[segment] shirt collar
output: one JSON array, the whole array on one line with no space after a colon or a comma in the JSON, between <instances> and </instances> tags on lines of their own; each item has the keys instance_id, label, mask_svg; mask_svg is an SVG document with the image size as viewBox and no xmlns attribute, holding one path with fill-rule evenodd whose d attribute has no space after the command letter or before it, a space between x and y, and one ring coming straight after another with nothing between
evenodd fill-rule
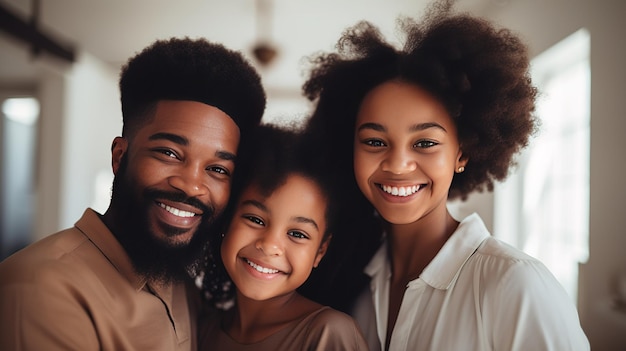
<instances>
[{"instance_id":1,"label":"shirt collar","mask_svg":"<svg viewBox=\"0 0 626 351\"><path fill-rule=\"evenodd\" d=\"M437 289L448 289L463 266L484 240L490 235L479 215L474 212L461 221L457 229L447 241L437 254L424 270L418 279L422 280L427 284ZM391 273L389 262L387 258L387 243L385 242L373 257L365 268L364 272L372 278L381 274L385 274L384 278L388 279Z\"/></svg>"},{"instance_id":2,"label":"shirt collar","mask_svg":"<svg viewBox=\"0 0 626 351\"><path fill-rule=\"evenodd\" d=\"M119 242L101 219L98 213L93 210L88 208L80 219L76 222L75 226L96 246L115 268L122 274L137 291L143 289L146 283L146 278L136 273L130 258Z\"/></svg>"}]
</instances>

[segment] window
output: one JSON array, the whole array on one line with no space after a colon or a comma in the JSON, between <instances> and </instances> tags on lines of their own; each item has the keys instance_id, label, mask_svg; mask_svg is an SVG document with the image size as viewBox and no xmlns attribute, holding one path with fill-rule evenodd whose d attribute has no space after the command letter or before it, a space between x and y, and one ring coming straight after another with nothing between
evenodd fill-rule
<instances>
[{"instance_id":1,"label":"window","mask_svg":"<svg viewBox=\"0 0 626 351\"><path fill-rule=\"evenodd\" d=\"M518 160L519 167L505 183L496 185L494 192L494 235L542 261L552 272L575 302L577 298L578 264L586 262L588 257L589 205L590 102L589 33L581 29L538 56L532 62L532 78L540 93L536 112L542 124L538 135L532 139L529 147Z\"/></svg>"},{"instance_id":2,"label":"window","mask_svg":"<svg viewBox=\"0 0 626 351\"><path fill-rule=\"evenodd\" d=\"M29 243L32 237L35 196L35 163L37 132L37 122L39 115L39 104L37 99L30 97L13 97L2 100L1 141L2 153L0 159L1 166L0 179L0 260Z\"/></svg>"}]
</instances>

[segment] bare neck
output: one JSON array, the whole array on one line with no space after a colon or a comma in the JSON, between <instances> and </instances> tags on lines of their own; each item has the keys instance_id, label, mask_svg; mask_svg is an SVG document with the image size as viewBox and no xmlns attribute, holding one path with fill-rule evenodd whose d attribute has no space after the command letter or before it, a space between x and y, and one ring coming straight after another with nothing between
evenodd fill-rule
<instances>
[{"instance_id":1,"label":"bare neck","mask_svg":"<svg viewBox=\"0 0 626 351\"><path fill-rule=\"evenodd\" d=\"M389 255L392 266L392 271L393 281L398 282L408 282L418 277L425 267L429 264L458 226L458 223L446 209L432 212L413 223L400 225L392 224L388 224Z\"/></svg>"}]
</instances>

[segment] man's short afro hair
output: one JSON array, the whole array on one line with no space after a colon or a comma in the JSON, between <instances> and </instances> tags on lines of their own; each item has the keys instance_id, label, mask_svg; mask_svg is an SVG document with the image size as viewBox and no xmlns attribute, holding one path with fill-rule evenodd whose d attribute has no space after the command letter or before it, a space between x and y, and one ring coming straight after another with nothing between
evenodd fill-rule
<instances>
[{"instance_id":1,"label":"man's short afro hair","mask_svg":"<svg viewBox=\"0 0 626 351\"><path fill-rule=\"evenodd\" d=\"M201 102L218 108L230 116L239 127L242 134L251 126L259 125L265 108L266 98L259 74L244 58L241 53L226 48L221 44L209 42L205 39L171 38L167 40L158 40L130 59L122 69L119 83L124 127L123 134L131 132L145 120L147 112L160 100L184 100Z\"/></svg>"}]
</instances>

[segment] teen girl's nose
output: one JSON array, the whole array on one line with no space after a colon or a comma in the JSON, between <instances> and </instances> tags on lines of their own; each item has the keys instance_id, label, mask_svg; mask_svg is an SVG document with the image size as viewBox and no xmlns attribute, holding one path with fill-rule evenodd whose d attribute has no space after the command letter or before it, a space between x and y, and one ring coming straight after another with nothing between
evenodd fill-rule
<instances>
[{"instance_id":1,"label":"teen girl's nose","mask_svg":"<svg viewBox=\"0 0 626 351\"><path fill-rule=\"evenodd\" d=\"M395 174L403 174L413 172L417 167L417 163L410 151L398 148L394 148L387 153L387 157L384 158L381 164L381 169L385 172L389 172Z\"/></svg>"},{"instance_id":2,"label":"teen girl's nose","mask_svg":"<svg viewBox=\"0 0 626 351\"><path fill-rule=\"evenodd\" d=\"M169 178L169 184L173 187L185 193L189 197L196 197L204 195L208 193L208 188L205 182L206 172L204 167L197 166L192 164L188 164L180 168L178 172Z\"/></svg>"},{"instance_id":3,"label":"teen girl's nose","mask_svg":"<svg viewBox=\"0 0 626 351\"><path fill-rule=\"evenodd\" d=\"M266 255L271 256L281 256L283 253L283 247L280 236L276 233L268 230L261 235L257 240L255 244L255 247Z\"/></svg>"}]
</instances>

